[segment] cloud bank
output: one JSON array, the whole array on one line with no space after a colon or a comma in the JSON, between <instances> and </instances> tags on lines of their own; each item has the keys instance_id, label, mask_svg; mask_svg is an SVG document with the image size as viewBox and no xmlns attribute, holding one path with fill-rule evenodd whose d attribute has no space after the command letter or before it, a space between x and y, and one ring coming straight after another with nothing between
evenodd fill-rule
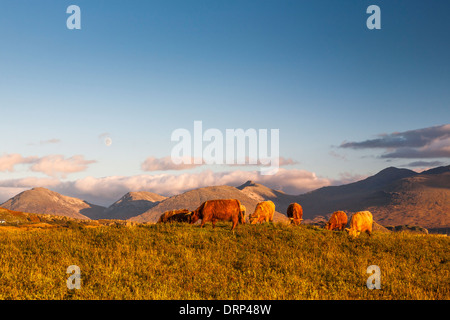
<instances>
[{"instance_id":1,"label":"cloud bank","mask_svg":"<svg viewBox=\"0 0 450 320\"><path fill-rule=\"evenodd\" d=\"M108 206L130 191L149 191L168 196L181 193L192 189L209 186L222 185L238 186L249 180L256 181L274 189L280 189L289 194L299 194L332 184L332 180L317 177L315 173L304 170L281 168L275 175L267 176L262 175L257 171L246 171L214 172L210 170L206 170L199 173L185 173L177 175L168 174L125 176L114 176L97 178L89 177L73 181L61 181L55 178L31 178L4 180L0 182L0 197L2 202L22 191L35 187L45 187L65 195L77 197L95 204Z\"/></svg>"},{"instance_id":2,"label":"cloud bank","mask_svg":"<svg viewBox=\"0 0 450 320\"><path fill-rule=\"evenodd\" d=\"M405 167L416 168L420 167L431 168L435 167L444 166L445 164L444 162L438 161L415 161L404 165Z\"/></svg>"},{"instance_id":3,"label":"cloud bank","mask_svg":"<svg viewBox=\"0 0 450 320\"><path fill-rule=\"evenodd\" d=\"M345 142L340 145L340 148L348 148L357 150L362 149L386 149L385 153L381 155L381 158L392 159L396 158L411 159L434 158L446 158L450 157L450 124L402 132L397 132L389 134L380 134L379 138L375 139L358 142Z\"/></svg>"}]
</instances>

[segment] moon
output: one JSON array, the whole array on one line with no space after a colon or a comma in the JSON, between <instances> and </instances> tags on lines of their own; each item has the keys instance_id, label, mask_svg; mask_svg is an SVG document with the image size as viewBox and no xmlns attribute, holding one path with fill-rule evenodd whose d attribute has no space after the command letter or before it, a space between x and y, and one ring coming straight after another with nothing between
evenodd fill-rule
<instances>
[{"instance_id":1,"label":"moon","mask_svg":"<svg viewBox=\"0 0 450 320\"><path fill-rule=\"evenodd\" d=\"M106 137L108 138L105 138L104 142L107 147L108 145L108 147L112 145L112 139L110 137Z\"/></svg>"}]
</instances>

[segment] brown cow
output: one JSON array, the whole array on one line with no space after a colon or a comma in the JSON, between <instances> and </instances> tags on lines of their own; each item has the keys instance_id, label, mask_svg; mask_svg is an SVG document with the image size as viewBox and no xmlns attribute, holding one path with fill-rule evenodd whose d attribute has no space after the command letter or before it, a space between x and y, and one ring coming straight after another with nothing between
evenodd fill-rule
<instances>
[{"instance_id":1,"label":"brown cow","mask_svg":"<svg viewBox=\"0 0 450 320\"><path fill-rule=\"evenodd\" d=\"M261 223L265 221L266 222L272 222L275 210L275 204L271 201L263 201L258 203L256 207L254 213L249 216L249 220L251 224Z\"/></svg>"},{"instance_id":2,"label":"brown cow","mask_svg":"<svg viewBox=\"0 0 450 320\"><path fill-rule=\"evenodd\" d=\"M328 222L325 226L325 229L330 230L336 230L343 231L345 228L347 224L348 220L346 213L342 211L337 211L333 213Z\"/></svg>"},{"instance_id":3,"label":"brown cow","mask_svg":"<svg viewBox=\"0 0 450 320\"><path fill-rule=\"evenodd\" d=\"M350 224L350 228L346 228L345 230L350 236L354 238L358 237L361 232L366 232L370 236L372 232L373 221L373 217L371 213L368 211L361 211L356 213L352 216Z\"/></svg>"},{"instance_id":4,"label":"brown cow","mask_svg":"<svg viewBox=\"0 0 450 320\"><path fill-rule=\"evenodd\" d=\"M292 203L288 206L287 211L287 216L290 220L292 225L293 224L296 225L300 225L302 220L303 210L301 205L297 203Z\"/></svg>"},{"instance_id":5,"label":"brown cow","mask_svg":"<svg viewBox=\"0 0 450 320\"><path fill-rule=\"evenodd\" d=\"M238 222L244 224L245 222L244 218L244 214L241 210L241 204L239 200L235 199L222 199L220 200L208 200L203 203L195 210L190 213L192 215L190 224L192 224L198 221L198 219L202 219L201 227L205 227L204 226L206 222L212 222L213 228L215 227L215 223L219 220L224 221L232 221L232 231L238 223Z\"/></svg>"},{"instance_id":6,"label":"brown cow","mask_svg":"<svg viewBox=\"0 0 450 320\"><path fill-rule=\"evenodd\" d=\"M189 223L191 219L191 216L189 215L190 211L186 209L181 209L177 210L172 210L164 212L160 217L157 223L162 223L181 222L185 222Z\"/></svg>"}]
</instances>

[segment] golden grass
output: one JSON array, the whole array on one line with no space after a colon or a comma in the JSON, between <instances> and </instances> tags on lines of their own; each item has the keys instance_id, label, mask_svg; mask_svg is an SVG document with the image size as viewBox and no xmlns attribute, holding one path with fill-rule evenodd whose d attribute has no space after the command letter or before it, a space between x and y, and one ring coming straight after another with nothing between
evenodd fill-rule
<instances>
[{"instance_id":1,"label":"golden grass","mask_svg":"<svg viewBox=\"0 0 450 320\"><path fill-rule=\"evenodd\" d=\"M328 231L319 228L303 226L295 227L279 224L251 225L239 226L235 232L230 232L230 224L218 224L214 230L209 224L203 230L196 225L174 224L170 225L104 226L96 228L89 228L83 225L71 224L70 228L34 229L6 232L0 226L0 299L288 299L450 299L450 238L430 235L416 235L404 233L376 233L371 237L364 235L355 240L350 240L345 233ZM81 290L68 290L66 286L66 268L71 265L78 265L81 270ZM365 272L369 265L378 265L381 270L381 290L370 290L365 286L368 276Z\"/></svg>"}]
</instances>

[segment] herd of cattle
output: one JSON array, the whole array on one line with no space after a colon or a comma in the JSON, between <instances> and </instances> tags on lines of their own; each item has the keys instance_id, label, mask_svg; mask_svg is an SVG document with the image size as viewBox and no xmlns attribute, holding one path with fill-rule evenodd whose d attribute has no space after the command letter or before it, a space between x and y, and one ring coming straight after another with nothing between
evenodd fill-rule
<instances>
[{"instance_id":1,"label":"herd of cattle","mask_svg":"<svg viewBox=\"0 0 450 320\"><path fill-rule=\"evenodd\" d=\"M185 209L166 211L159 218L158 223L178 222L195 223L201 218L201 227L204 227L206 222L211 222L214 228L217 221L232 221L232 231L236 227L238 223L245 224L245 220L246 208L236 199L223 199L219 200L209 200L202 203L196 210L192 211ZM347 224L348 220L346 213L342 211L337 211L333 213L324 229L331 230L346 231L351 237L356 237L362 232L366 232L371 236L373 223L373 215L368 211L361 211L353 214L350 223L350 228L345 228ZM263 201L258 203L254 211L248 219L251 224L255 224L265 222L272 222L275 211L275 204L271 201ZM300 225L302 220L303 210L300 204L296 203L291 203L287 209L287 216L293 225Z\"/></svg>"}]
</instances>

